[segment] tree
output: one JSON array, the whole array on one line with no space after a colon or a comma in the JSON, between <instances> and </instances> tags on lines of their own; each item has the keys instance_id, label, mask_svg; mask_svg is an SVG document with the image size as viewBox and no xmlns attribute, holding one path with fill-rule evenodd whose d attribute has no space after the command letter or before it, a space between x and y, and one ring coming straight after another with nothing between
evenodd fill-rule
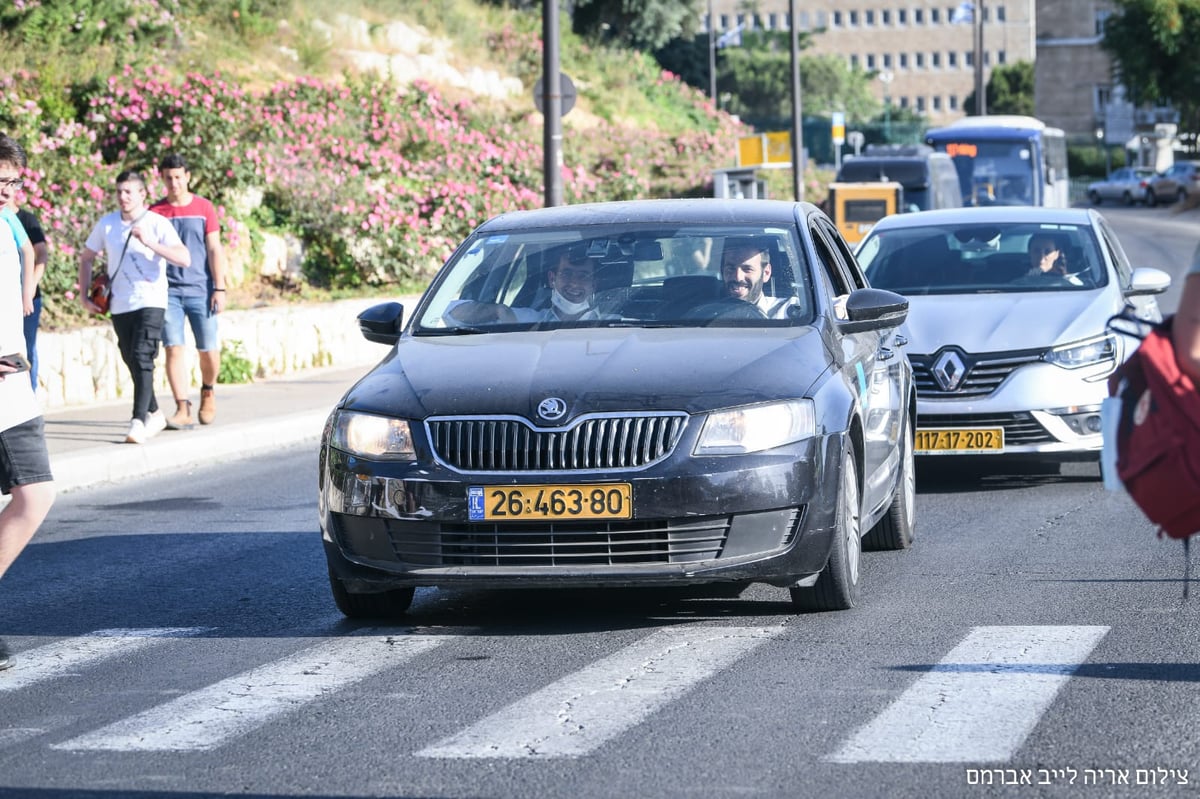
<instances>
[{"instance_id":1,"label":"tree","mask_svg":"<svg viewBox=\"0 0 1200 799\"><path fill-rule=\"evenodd\" d=\"M701 13L699 0L577 0L571 18L572 32L591 41L653 51L663 47L673 39L693 37Z\"/></svg>"},{"instance_id":2,"label":"tree","mask_svg":"<svg viewBox=\"0 0 1200 799\"><path fill-rule=\"evenodd\" d=\"M1021 61L1010 65L1000 65L993 70L985 89L986 109L989 114L1004 114L1033 115L1035 107L1034 102L1034 65L1030 62ZM964 101L964 110L969 115L977 114L975 93L971 92Z\"/></svg>"},{"instance_id":3,"label":"tree","mask_svg":"<svg viewBox=\"0 0 1200 799\"><path fill-rule=\"evenodd\" d=\"M1197 130L1200 125L1200 61L1195 56L1196 41L1200 41L1200 0L1115 0L1120 12L1109 17L1105 24L1102 46L1115 59L1119 80L1128 90L1135 105L1150 103L1169 103L1179 109L1184 129Z\"/></svg>"}]
</instances>

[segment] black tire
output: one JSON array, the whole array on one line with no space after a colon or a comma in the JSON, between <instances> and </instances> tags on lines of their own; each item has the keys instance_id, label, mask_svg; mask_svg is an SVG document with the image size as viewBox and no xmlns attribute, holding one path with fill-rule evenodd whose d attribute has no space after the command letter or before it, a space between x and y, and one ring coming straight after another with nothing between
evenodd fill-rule
<instances>
[{"instance_id":1,"label":"black tire","mask_svg":"<svg viewBox=\"0 0 1200 799\"><path fill-rule=\"evenodd\" d=\"M1132 206L1136 203L1130 191L1125 191L1122 196L1123 203L1127 206Z\"/></svg>"},{"instance_id":2,"label":"black tire","mask_svg":"<svg viewBox=\"0 0 1200 799\"><path fill-rule=\"evenodd\" d=\"M1146 207L1156 207L1158 199L1153 189L1147 188L1145 200Z\"/></svg>"},{"instance_id":3,"label":"black tire","mask_svg":"<svg viewBox=\"0 0 1200 799\"><path fill-rule=\"evenodd\" d=\"M854 452L847 443L842 460L835 537L827 563L812 586L790 588L793 607L799 611L825 611L849 609L857 604L860 595L861 527L861 500Z\"/></svg>"},{"instance_id":4,"label":"black tire","mask_svg":"<svg viewBox=\"0 0 1200 799\"><path fill-rule=\"evenodd\" d=\"M336 606L349 619L386 619L403 617L411 605L415 592L415 587L406 587L374 593L352 593L347 590L343 582L330 571L329 576L331 590Z\"/></svg>"},{"instance_id":5,"label":"black tire","mask_svg":"<svg viewBox=\"0 0 1200 799\"><path fill-rule=\"evenodd\" d=\"M915 509L916 477L912 426L907 424L908 429L903 433L901 441L901 462L896 491L887 512L863 538L863 549L871 551L900 550L911 547L915 531Z\"/></svg>"},{"instance_id":6,"label":"black tire","mask_svg":"<svg viewBox=\"0 0 1200 799\"><path fill-rule=\"evenodd\" d=\"M1088 196L1090 201L1093 205L1102 205L1102 197L1097 191L1093 190L1088 192Z\"/></svg>"}]
</instances>

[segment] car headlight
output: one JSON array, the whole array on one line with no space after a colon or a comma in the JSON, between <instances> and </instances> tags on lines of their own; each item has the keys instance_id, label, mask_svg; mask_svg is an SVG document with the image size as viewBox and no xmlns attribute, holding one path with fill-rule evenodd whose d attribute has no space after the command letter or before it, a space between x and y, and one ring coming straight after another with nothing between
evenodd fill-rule
<instances>
[{"instance_id":1,"label":"car headlight","mask_svg":"<svg viewBox=\"0 0 1200 799\"><path fill-rule=\"evenodd\" d=\"M711 413L706 420L695 450L695 455L715 455L742 454L762 451L792 443L815 435L815 409L812 401L806 399L744 407Z\"/></svg>"},{"instance_id":2,"label":"car headlight","mask_svg":"<svg viewBox=\"0 0 1200 799\"><path fill-rule=\"evenodd\" d=\"M405 420L361 413L343 411L337 415L330 438L330 446L354 455L391 460L415 460L415 450L409 422Z\"/></svg>"},{"instance_id":3,"label":"car headlight","mask_svg":"<svg viewBox=\"0 0 1200 799\"><path fill-rule=\"evenodd\" d=\"M1119 346L1116 336L1107 335L1099 338L1055 348L1044 355L1043 360L1064 368L1072 369L1109 362L1114 366L1118 362Z\"/></svg>"}]
</instances>

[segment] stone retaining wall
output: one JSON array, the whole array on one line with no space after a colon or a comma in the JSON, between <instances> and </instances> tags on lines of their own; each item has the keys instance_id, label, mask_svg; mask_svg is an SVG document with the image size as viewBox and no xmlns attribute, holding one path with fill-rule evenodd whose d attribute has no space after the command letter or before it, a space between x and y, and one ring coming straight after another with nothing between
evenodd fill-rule
<instances>
[{"instance_id":1,"label":"stone retaining wall","mask_svg":"<svg viewBox=\"0 0 1200 799\"><path fill-rule=\"evenodd\" d=\"M372 298L313 305L284 305L258 309L225 311L220 317L220 337L227 347L239 341L241 354L251 362L258 378L286 374L313 367L373 365L387 353L387 347L365 341L359 331L356 317L364 308L387 300ZM39 374L39 395L45 410L132 397L132 384L119 353L111 325L107 324L63 332L40 332L38 338ZM190 329L187 335L193 394L199 385L199 371ZM161 392L169 392L161 348L156 371L156 389ZM400 297L407 314L415 305L417 297Z\"/></svg>"}]
</instances>

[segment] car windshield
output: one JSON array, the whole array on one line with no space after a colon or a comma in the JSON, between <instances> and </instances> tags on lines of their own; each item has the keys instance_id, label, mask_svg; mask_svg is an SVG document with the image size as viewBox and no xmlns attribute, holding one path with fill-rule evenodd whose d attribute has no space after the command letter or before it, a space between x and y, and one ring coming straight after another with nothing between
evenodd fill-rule
<instances>
[{"instance_id":1,"label":"car windshield","mask_svg":"<svg viewBox=\"0 0 1200 799\"><path fill-rule=\"evenodd\" d=\"M1010 223L1006 224L959 224L874 230L858 250L858 259L873 287L888 289L903 294L971 294L1005 292L1086 291L1108 284L1106 267L1091 226Z\"/></svg>"},{"instance_id":2,"label":"car windshield","mask_svg":"<svg viewBox=\"0 0 1200 799\"><path fill-rule=\"evenodd\" d=\"M772 327L811 323L813 313L811 273L795 232L789 228L745 225L639 226L627 224L510 231L477 231L462 244L439 273L413 319L412 332L417 335L488 333L567 327L706 326L712 325Z\"/></svg>"}]
</instances>

